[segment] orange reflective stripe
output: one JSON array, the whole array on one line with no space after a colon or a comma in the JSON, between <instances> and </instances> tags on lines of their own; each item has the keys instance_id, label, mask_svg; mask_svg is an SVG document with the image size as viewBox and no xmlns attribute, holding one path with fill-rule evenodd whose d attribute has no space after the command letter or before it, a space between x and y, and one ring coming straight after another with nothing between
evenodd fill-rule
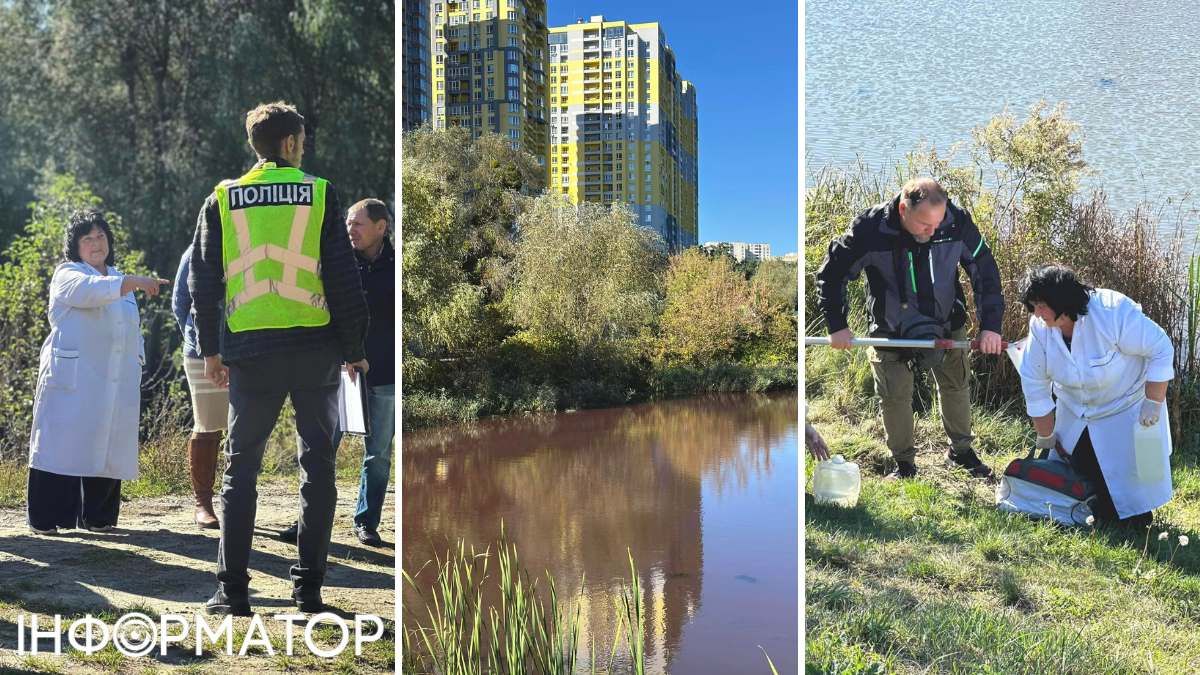
<instances>
[{"instance_id":1,"label":"orange reflective stripe","mask_svg":"<svg viewBox=\"0 0 1200 675\"><path fill-rule=\"evenodd\" d=\"M295 210L289 238L288 248L290 253L297 255L302 248L304 239L311 210L311 206L297 206ZM284 284L294 285L296 281L298 264L285 264L283 275ZM316 269L315 265L307 271L315 273Z\"/></svg>"},{"instance_id":2,"label":"orange reflective stripe","mask_svg":"<svg viewBox=\"0 0 1200 675\"><path fill-rule=\"evenodd\" d=\"M323 295L288 284L270 279L266 279L247 287L233 298L230 304L236 308L259 297L270 294L274 294L287 299L321 308L326 310L326 303Z\"/></svg>"},{"instance_id":3,"label":"orange reflective stripe","mask_svg":"<svg viewBox=\"0 0 1200 675\"><path fill-rule=\"evenodd\" d=\"M239 244L239 251L243 252L243 257L250 248L250 242L249 227L245 211L241 209L229 212L234 224ZM253 270L249 268L245 270L244 284L248 286L254 283L254 279ZM226 273L227 278L236 273L228 270Z\"/></svg>"},{"instance_id":4,"label":"orange reflective stripe","mask_svg":"<svg viewBox=\"0 0 1200 675\"><path fill-rule=\"evenodd\" d=\"M286 269L303 269L316 275L319 266L317 261L302 254L271 244L265 244L247 252L238 258L230 262L227 267L229 275L234 275L250 269L255 264L266 259L276 260L284 264Z\"/></svg>"}]
</instances>

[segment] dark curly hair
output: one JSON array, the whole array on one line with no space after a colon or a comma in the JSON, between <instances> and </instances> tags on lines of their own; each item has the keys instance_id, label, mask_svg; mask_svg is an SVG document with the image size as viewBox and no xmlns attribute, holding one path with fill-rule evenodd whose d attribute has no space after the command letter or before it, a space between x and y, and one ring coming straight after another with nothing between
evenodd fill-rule
<instances>
[{"instance_id":1,"label":"dark curly hair","mask_svg":"<svg viewBox=\"0 0 1200 675\"><path fill-rule=\"evenodd\" d=\"M70 217L64 233L63 256L66 261L83 262L79 253L79 245L80 239L88 234L95 228L101 229L106 235L109 245L109 251L104 263L112 267L115 263L115 248L111 229L104 217L99 211L92 209L74 211Z\"/></svg>"},{"instance_id":2,"label":"dark curly hair","mask_svg":"<svg viewBox=\"0 0 1200 675\"><path fill-rule=\"evenodd\" d=\"M1028 311L1032 312L1034 303L1040 302L1044 303L1059 316L1066 314L1073 320L1087 314L1087 307L1093 287L1079 280L1074 271L1065 265L1049 264L1029 270L1024 281L1021 301Z\"/></svg>"}]
</instances>

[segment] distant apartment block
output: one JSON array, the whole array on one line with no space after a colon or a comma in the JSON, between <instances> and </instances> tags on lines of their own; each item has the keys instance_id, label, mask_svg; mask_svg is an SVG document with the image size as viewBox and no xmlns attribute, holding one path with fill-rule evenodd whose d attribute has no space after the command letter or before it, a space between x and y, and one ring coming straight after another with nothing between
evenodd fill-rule
<instances>
[{"instance_id":1,"label":"distant apartment block","mask_svg":"<svg viewBox=\"0 0 1200 675\"><path fill-rule=\"evenodd\" d=\"M744 262L749 259L754 260L763 260L772 259L770 245L765 243L725 242L706 242L703 247L709 250L722 250L729 253L739 262Z\"/></svg>"},{"instance_id":2,"label":"distant apartment block","mask_svg":"<svg viewBox=\"0 0 1200 675\"><path fill-rule=\"evenodd\" d=\"M629 23L592 15L588 21L549 29L548 72L548 105L549 113L548 175L550 188L567 195L572 202L626 203L641 225L659 232L672 252L698 243L698 146L696 92L694 85L678 75L675 56L659 23Z\"/></svg>"},{"instance_id":3,"label":"distant apartment block","mask_svg":"<svg viewBox=\"0 0 1200 675\"><path fill-rule=\"evenodd\" d=\"M417 128L429 120L430 114L430 66L431 46L429 37L430 25L428 9L428 0L404 0L402 8L402 21L403 25L402 38L402 130L407 131Z\"/></svg>"},{"instance_id":4,"label":"distant apartment block","mask_svg":"<svg viewBox=\"0 0 1200 675\"><path fill-rule=\"evenodd\" d=\"M430 82L433 99L432 120L434 128L467 127L475 138L487 132L497 133L509 138L514 147L521 148L545 162L547 146L545 58L547 41L546 0L427 0L431 20L432 58Z\"/></svg>"}]
</instances>

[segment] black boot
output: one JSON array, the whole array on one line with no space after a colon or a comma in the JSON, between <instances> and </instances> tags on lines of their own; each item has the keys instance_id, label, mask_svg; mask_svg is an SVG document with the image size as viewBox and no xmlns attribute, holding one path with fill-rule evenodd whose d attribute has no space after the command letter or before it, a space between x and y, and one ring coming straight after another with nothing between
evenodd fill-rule
<instances>
[{"instance_id":1,"label":"black boot","mask_svg":"<svg viewBox=\"0 0 1200 675\"><path fill-rule=\"evenodd\" d=\"M278 533L277 537L282 541L293 544L297 543L298 535L298 521L291 524L288 528Z\"/></svg>"},{"instance_id":2,"label":"black boot","mask_svg":"<svg viewBox=\"0 0 1200 675\"><path fill-rule=\"evenodd\" d=\"M955 451L952 447L946 454L947 461L967 470L972 477L988 480L993 479L993 473L992 469L982 462L971 448Z\"/></svg>"},{"instance_id":3,"label":"black boot","mask_svg":"<svg viewBox=\"0 0 1200 675\"><path fill-rule=\"evenodd\" d=\"M206 603L205 608L206 613L213 615L227 615L247 617L253 614L248 598L248 590L227 593L220 583L216 592Z\"/></svg>"},{"instance_id":4,"label":"black boot","mask_svg":"<svg viewBox=\"0 0 1200 675\"><path fill-rule=\"evenodd\" d=\"M914 478L917 474L916 463L902 460L896 460L897 468L891 473L885 476L885 480L892 480Z\"/></svg>"},{"instance_id":5,"label":"black boot","mask_svg":"<svg viewBox=\"0 0 1200 675\"><path fill-rule=\"evenodd\" d=\"M296 602L301 612L308 613L319 613L327 610L327 606L322 602L321 591L321 587L317 585L306 584L302 585L297 584L294 588L293 593L293 598Z\"/></svg>"}]
</instances>

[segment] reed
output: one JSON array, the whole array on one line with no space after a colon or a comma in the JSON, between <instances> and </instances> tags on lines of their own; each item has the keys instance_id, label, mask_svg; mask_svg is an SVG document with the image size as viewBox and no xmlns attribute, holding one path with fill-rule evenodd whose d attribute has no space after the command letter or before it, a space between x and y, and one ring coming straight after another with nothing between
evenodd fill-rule
<instances>
[{"instance_id":1,"label":"reed","mask_svg":"<svg viewBox=\"0 0 1200 675\"><path fill-rule=\"evenodd\" d=\"M414 574L402 570L402 579L417 601L405 603L411 608L423 607L424 611L406 611L407 622L402 637L405 672L456 675L503 673L518 675L571 675L579 671L608 675L645 673L643 600L636 568L630 553L630 582L621 586L617 612L618 634L624 625L624 635L614 636L607 662L597 663L594 635L583 635L582 602L576 602L574 611L568 613L560 601L555 582L549 574L537 579L521 566L515 545L502 540L480 551L460 540L455 548L427 563ZM621 636L629 653L628 664L616 665ZM583 639L587 640L588 663L579 663L578 656ZM423 583L427 567L435 574L432 583Z\"/></svg>"}]
</instances>

